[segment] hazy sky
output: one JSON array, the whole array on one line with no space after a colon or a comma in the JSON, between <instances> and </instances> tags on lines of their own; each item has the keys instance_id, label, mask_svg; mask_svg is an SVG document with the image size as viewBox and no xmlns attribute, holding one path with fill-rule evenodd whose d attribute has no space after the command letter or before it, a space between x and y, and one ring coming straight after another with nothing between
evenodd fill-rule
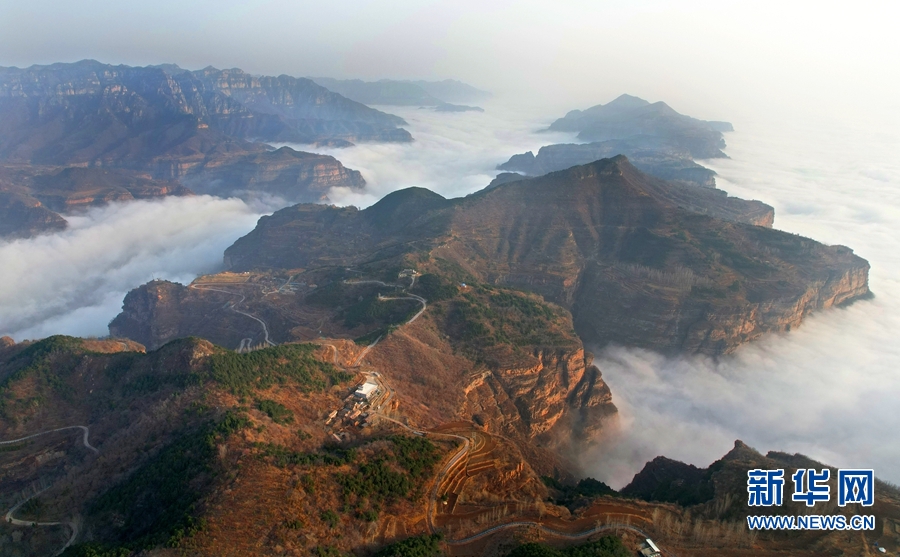
<instances>
[{"instance_id":1,"label":"hazy sky","mask_svg":"<svg viewBox=\"0 0 900 557\"><path fill-rule=\"evenodd\" d=\"M373 78L456 78L502 93L513 93L561 110L605 102L623 92L667 102L680 111L700 117L727 119L747 110L775 111L787 118L798 110L844 116L849 110L893 121L900 109L896 92L900 83L900 33L895 32L900 10L895 2L814 2L697 0L692 2L634 1L539 1L408 0L372 1L241 0L147 1L0 0L0 64L17 66L92 58L111 63L146 64L174 62L191 69L207 66L240 67L254 73Z\"/></svg>"}]
</instances>

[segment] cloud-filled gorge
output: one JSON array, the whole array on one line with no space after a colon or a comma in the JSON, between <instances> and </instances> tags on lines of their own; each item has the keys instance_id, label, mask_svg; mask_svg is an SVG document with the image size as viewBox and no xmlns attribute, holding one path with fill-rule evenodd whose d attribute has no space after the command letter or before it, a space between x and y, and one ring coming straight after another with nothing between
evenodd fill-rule
<instances>
[{"instance_id":1,"label":"cloud-filled gorge","mask_svg":"<svg viewBox=\"0 0 900 557\"><path fill-rule=\"evenodd\" d=\"M120 310L124 296L130 289L155 278L159 278L188 282L199 274L220 268L225 247L252 228L259 216L240 200L195 196L194 197L120 203L92 209L86 213L67 217L70 227L60 233L0 244L0 335L10 335L18 341L28 338L40 338L54 334L91 335L104 336L108 334L107 324Z\"/></svg>"},{"instance_id":2,"label":"cloud-filled gorge","mask_svg":"<svg viewBox=\"0 0 900 557\"><path fill-rule=\"evenodd\" d=\"M723 455L737 438L762 451L777 450L802 453L835 466L874 468L877 476L896 483L900 480L900 447L896 442L896 425L900 416L900 254L896 249L900 231L900 171L894 157L898 144L897 135L825 126L769 128L750 122L735 124L737 131L727 135L729 160L706 161L719 173L718 186L739 197L762 199L776 208L775 227L830 243L846 244L871 263L870 286L876 298L815 315L789 334L767 337L718 360L702 357L667 358L644 351L612 347L598 353L597 364L603 371L620 411L620 427L601 448L582 461L587 471L621 488L644 463L659 454L704 466Z\"/></svg>"},{"instance_id":3,"label":"cloud-filled gorge","mask_svg":"<svg viewBox=\"0 0 900 557\"><path fill-rule=\"evenodd\" d=\"M801 452L836 466L872 467L881 478L900 482L900 446L895 442L900 404L900 255L900 167L894 158L900 143L895 132L793 126L748 119L734 122L737 131L726 135L730 159L705 162L719 173L718 186L738 197L759 199L776 207L775 227L826 242L846 244L871 263L870 286L876 297L845 308L814 315L792 333L764 338L718 360L702 357L665 358L650 352L614 347L597 352L597 363L611 387L620 415L618 431L611 431L602 448L584 457L584 471L621 488L646 461L660 454L706 467L740 439L759 449ZM199 274L219 269L224 248L253 228L260 213L240 201L198 197L109 205L69 219L71 228L63 233L0 244L0 332L20 340L56 334L104 335L107 322L119 311L125 292L155 277L188 282ZM552 143L572 141L571 135L536 133L558 113L516 112L493 101L484 113L449 114L395 106L388 110L405 118L416 141L410 144L364 144L346 149L316 150L336 156L346 167L360 170L369 184L364 192L332 191L329 196L334 203L368 206L390 191L417 184L452 198L483 188L497 173L492 169L511 155Z\"/></svg>"}]
</instances>

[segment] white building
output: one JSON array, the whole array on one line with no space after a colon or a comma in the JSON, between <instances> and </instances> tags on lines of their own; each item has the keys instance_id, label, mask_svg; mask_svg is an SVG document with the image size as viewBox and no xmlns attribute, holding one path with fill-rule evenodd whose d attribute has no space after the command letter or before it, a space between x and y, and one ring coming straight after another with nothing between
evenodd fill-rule
<instances>
[{"instance_id":1,"label":"white building","mask_svg":"<svg viewBox=\"0 0 900 557\"><path fill-rule=\"evenodd\" d=\"M640 554L644 557L660 557L661 553L659 549L656 544L649 538L645 540L645 547L640 550Z\"/></svg>"},{"instance_id":2,"label":"white building","mask_svg":"<svg viewBox=\"0 0 900 557\"><path fill-rule=\"evenodd\" d=\"M358 387L354 394L356 397L368 401L373 394L378 390L378 384L374 381L368 378L365 382Z\"/></svg>"}]
</instances>

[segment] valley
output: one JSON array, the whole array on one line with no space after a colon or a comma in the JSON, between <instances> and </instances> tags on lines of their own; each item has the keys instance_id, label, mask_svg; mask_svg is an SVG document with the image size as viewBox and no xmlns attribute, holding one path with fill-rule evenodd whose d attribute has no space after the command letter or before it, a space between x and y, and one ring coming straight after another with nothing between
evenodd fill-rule
<instances>
[{"instance_id":1,"label":"valley","mask_svg":"<svg viewBox=\"0 0 900 557\"><path fill-rule=\"evenodd\" d=\"M450 103L488 98L489 94L453 80L367 82L253 75L238 69L112 66L90 61L0 71L0 214L7 239L64 231L67 221L111 202L209 195L279 208L224 250L221 267L191 280L152 279L128 292L104 339L54 335L39 341L0 341L0 502L8 512L0 536L0 553L92 557L215 555L596 555L622 557L659 546L661 555L855 555L875 547L900 550L900 493L893 484L878 481L875 530L860 532L759 533L746 528L746 474L756 467L827 467L801 454L761 453L741 442L705 469L658 455L619 490L596 478L588 455L602 453L624 417L589 344L605 359L616 350L645 351L675 360L723 361L767 339L785 336L826 312L871 299L869 262L848 247L774 229L774 206L728 195L698 159L724 159L726 122L699 120L629 95L557 119L545 130L587 142L546 145L497 166L506 171L484 188L454 199L419 186L396 189L364 209L333 200L374 195L362 172L345 167L335 156L297 150L386 149L412 152L408 121L361 103L425 107L437 112L479 112L482 108ZM870 511L826 503L809 510L789 503L787 512L846 516Z\"/></svg>"}]
</instances>

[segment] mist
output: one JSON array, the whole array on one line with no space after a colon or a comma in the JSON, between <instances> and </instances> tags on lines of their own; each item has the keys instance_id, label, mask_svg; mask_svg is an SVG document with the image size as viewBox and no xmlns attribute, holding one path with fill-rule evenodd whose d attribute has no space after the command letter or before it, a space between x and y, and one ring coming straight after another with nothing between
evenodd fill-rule
<instances>
[{"instance_id":1,"label":"mist","mask_svg":"<svg viewBox=\"0 0 900 557\"><path fill-rule=\"evenodd\" d=\"M378 108L404 118L409 124L406 128L415 137L412 143L362 143L349 148L323 149L308 145L285 144L295 149L332 155L348 167L360 171L367 182L365 191L359 192L344 188L333 188L327 195L334 204L367 207L392 191L413 186L425 187L446 197L460 197L484 188L499 173L495 166L506 161L511 155L530 150L536 151L545 144L574 141L575 133L541 132L558 116L544 109L512 106L505 101L494 100L483 105L485 112L446 113L427 109L391 106Z\"/></svg>"},{"instance_id":2,"label":"mist","mask_svg":"<svg viewBox=\"0 0 900 557\"><path fill-rule=\"evenodd\" d=\"M703 467L724 455L738 438L764 453L770 450L799 452L833 466L874 468L876 475L891 482L900 482L900 448L895 439L900 416L900 249L900 168L895 157L900 141L896 128L865 128L808 123L749 120L735 124L737 131L727 135L729 160L701 161L719 172L718 186L736 196L763 200L776 208L775 228L797 233L828 243L848 245L871 263L870 286L876 298L814 315L788 334L771 335L717 360L705 357L666 358L648 351L613 347L598 351L596 362L610 386L621 417L600 448L582 459L585 472L621 488L654 456L663 455Z\"/></svg>"},{"instance_id":3,"label":"mist","mask_svg":"<svg viewBox=\"0 0 900 557\"><path fill-rule=\"evenodd\" d=\"M222 262L222 253L233 241L253 228L260 214L239 200L195 196L186 198L168 198L157 201L134 201L95 208L83 214L66 216L70 226L63 232L0 244L0 335L9 335L18 341L41 338L54 334L67 334L81 336L108 336L107 324L121 309L123 298L129 290L157 277L187 283L200 274L220 269Z\"/></svg>"},{"instance_id":4,"label":"mist","mask_svg":"<svg viewBox=\"0 0 900 557\"><path fill-rule=\"evenodd\" d=\"M332 203L366 207L390 191L417 184L452 198L484 187L496 175L492 168L513 154L573 138L536 132L567 111L609 101L625 92L699 118L732 121L737 131L726 135L729 158L702 162L719 172L718 185L733 195L765 201L776 208L775 227L826 242L846 244L870 261L873 299L813 316L790 334L769 336L719 360L697 357L668 359L654 353L614 346L597 351L597 361L620 409L619 429L581 463L587 473L620 488L649 459L661 454L705 467L740 439L761 450L798 451L836 466L872 467L884 479L900 483L900 449L895 432L900 416L900 194L900 96L900 34L896 33L897 6L882 2L832 3L734 2L641 0L633 2L475 2L470 0L323 2L298 1L94 2L36 0L27 3L0 1L0 65L70 62L86 58L137 65L173 62L186 68L239 67L256 74L357 78L460 79L498 94L483 113L445 113L397 107L381 107L405 118L416 141L410 144L362 144L347 149L319 150L362 172L369 185L362 193L337 188L328 194ZM223 249L252 228L262 208L251 208L240 201L200 197L119 204L68 217L72 227L62 233L0 244L0 332L20 340L58 333L102 336L128 290L156 277L184 282L220 267Z\"/></svg>"}]
</instances>

